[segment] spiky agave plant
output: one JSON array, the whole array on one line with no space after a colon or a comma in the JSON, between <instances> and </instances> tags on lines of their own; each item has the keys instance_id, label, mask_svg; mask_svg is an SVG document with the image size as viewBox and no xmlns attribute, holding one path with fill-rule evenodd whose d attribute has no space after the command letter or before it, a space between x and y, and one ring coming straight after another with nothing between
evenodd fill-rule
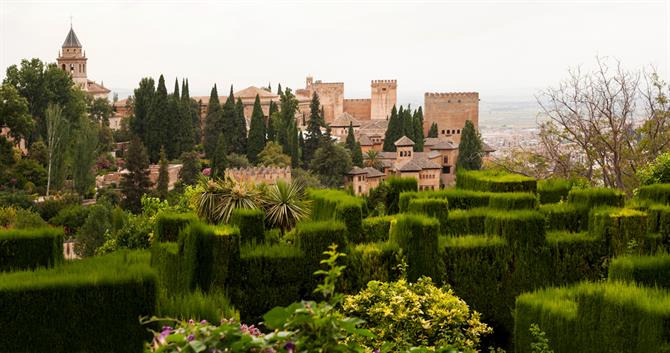
<instances>
[{"instance_id":1,"label":"spiky agave plant","mask_svg":"<svg viewBox=\"0 0 670 353\"><path fill-rule=\"evenodd\" d=\"M280 180L274 185L268 187L265 195L264 204L266 215L266 221L273 227L277 227L281 229L282 233L294 227L299 221L308 217L310 213L310 204L305 195L304 188L301 183L295 182L288 183Z\"/></svg>"},{"instance_id":2,"label":"spiky agave plant","mask_svg":"<svg viewBox=\"0 0 670 353\"><path fill-rule=\"evenodd\" d=\"M253 183L238 181L229 177L222 179L202 181L204 191L198 196L197 207L198 215L206 219L211 223L228 223L233 211L238 208L250 209L253 208L260 208L262 205L262 195L260 191Z\"/></svg>"}]
</instances>

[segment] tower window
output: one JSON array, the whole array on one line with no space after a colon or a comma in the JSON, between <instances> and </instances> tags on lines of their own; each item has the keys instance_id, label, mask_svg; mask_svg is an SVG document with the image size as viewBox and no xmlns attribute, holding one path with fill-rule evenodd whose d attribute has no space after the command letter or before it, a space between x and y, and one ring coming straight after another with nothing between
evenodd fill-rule
<instances>
[{"instance_id":1,"label":"tower window","mask_svg":"<svg viewBox=\"0 0 670 353\"><path fill-rule=\"evenodd\" d=\"M386 91L386 88L382 88L382 91Z\"/></svg>"},{"instance_id":2,"label":"tower window","mask_svg":"<svg viewBox=\"0 0 670 353\"><path fill-rule=\"evenodd\" d=\"M460 134L461 132L461 131L459 128L457 131L457 134Z\"/></svg>"}]
</instances>

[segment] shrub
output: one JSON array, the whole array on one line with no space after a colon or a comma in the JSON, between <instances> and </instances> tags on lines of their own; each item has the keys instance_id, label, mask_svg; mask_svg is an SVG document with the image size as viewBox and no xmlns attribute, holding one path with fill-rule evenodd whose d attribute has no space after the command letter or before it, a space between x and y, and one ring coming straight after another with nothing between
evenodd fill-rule
<instances>
[{"instance_id":1,"label":"shrub","mask_svg":"<svg viewBox=\"0 0 670 353\"><path fill-rule=\"evenodd\" d=\"M196 321L206 320L210 322L217 323L224 319L235 319L239 320L239 313L232 305L227 298L224 292L216 290L205 293L198 289L192 292L172 295L165 293L159 297L157 310L160 317L168 317L183 320L187 320L192 319Z\"/></svg>"},{"instance_id":2,"label":"shrub","mask_svg":"<svg viewBox=\"0 0 670 353\"><path fill-rule=\"evenodd\" d=\"M44 220L48 220L57 215L59 211L70 205L79 204L79 198L74 194L68 194L63 196L56 196L35 204L35 208L40 215Z\"/></svg>"},{"instance_id":3,"label":"shrub","mask_svg":"<svg viewBox=\"0 0 670 353\"><path fill-rule=\"evenodd\" d=\"M619 280L627 282L635 282L640 285L654 287L670 288L670 254L661 254L654 256L625 256L616 258L611 261L609 268L609 280Z\"/></svg>"},{"instance_id":4,"label":"shrub","mask_svg":"<svg viewBox=\"0 0 670 353\"><path fill-rule=\"evenodd\" d=\"M362 218L367 212L365 200L348 194L342 191L325 189L327 190L310 190L309 196L312 200L312 219L316 221L337 220L344 222L349 233L351 240L355 242L361 242L362 233Z\"/></svg>"},{"instance_id":5,"label":"shrub","mask_svg":"<svg viewBox=\"0 0 670 353\"><path fill-rule=\"evenodd\" d=\"M87 218L89 209L84 207L80 205L72 205L64 208L59 211L58 214L50 219L49 222L54 225L63 226L65 231L65 235L74 235L82 225L83 225Z\"/></svg>"},{"instance_id":6,"label":"shrub","mask_svg":"<svg viewBox=\"0 0 670 353\"><path fill-rule=\"evenodd\" d=\"M389 238L389 232L391 223L396 216L381 216L377 217L370 217L363 219L362 226L361 238L361 242L372 242L387 241Z\"/></svg>"},{"instance_id":7,"label":"shrub","mask_svg":"<svg viewBox=\"0 0 670 353\"><path fill-rule=\"evenodd\" d=\"M337 244L340 249L344 248L347 243L347 229L344 223L336 221L324 221L316 222L304 222L297 225L296 230L296 244L304 253L308 260L318 264L319 260L322 256L323 252L332 244Z\"/></svg>"},{"instance_id":8,"label":"shrub","mask_svg":"<svg viewBox=\"0 0 670 353\"><path fill-rule=\"evenodd\" d=\"M375 280L386 282L397 279L399 272L398 268L399 260L399 249L398 245L387 241L382 242L359 244L351 248L350 254L345 258L346 268L342 286L344 291L351 293L357 292L365 287L369 281Z\"/></svg>"},{"instance_id":9,"label":"shrub","mask_svg":"<svg viewBox=\"0 0 670 353\"><path fill-rule=\"evenodd\" d=\"M442 232L443 233L454 236L473 234L484 234L484 227L486 216L490 210L486 208L473 208L475 209L463 210L454 210L449 212L447 226Z\"/></svg>"},{"instance_id":10,"label":"shrub","mask_svg":"<svg viewBox=\"0 0 670 353\"><path fill-rule=\"evenodd\" d=\"M435 199L423 198L421 199L414 199L410 201L408 208L408 213L423 214L438 219L443 233L446 228L448 221L448 201L445 199Z\"/></svg>"},{"instance_id":11,"label":"shrub","mask_svg":"<svg viewBox=\"0 0 670 353\"><path fill-rule=\"evenodd\" d=\"M641 185L647 185L661 183L666 183L670 182L670 152L665 152L657 157L654 161L639 169L636 173Z\"/></svg>"},{"instance_id":12,"label":"shrub","mask_svg":"<svg viewBox=\"0 0 670 353\"><path fill-rule=\"evenodd\" d=\"M33 198L30 194L25 192L21 191L0 191L0 207L13 207L27 209L34 207Z\"/></svg>"},{"instance_id":13,"label":"shrub","mask_svg":"<svg viewBox=\"0 0 670 353\"><path fill-rule=\"evenodd\" d=\"M536 192L537 186L537 181L532 178L517 174L513 174L497 170L486 170L470 171L462 170L457 173L456 182L456 187L462 189L496 192Z\"/></svg>"},{"instance_id":14,"label":"shrub","mask_svg":"<svg viewBox=\"0 0 670 353\"><path fill-rule=\"evenodd\" d=\"M137 318L154 314L156 302L156 275L148 265L148 253L120 253L78 261L54 268L11 273L0 275L0 324L3 328L0 333L0 352L142 352L145 340L150 336Z\"/></svg>"},{"instance_id":15,"label":"shrub","mask_svg":"<svg viewBox=\"0 0 670 353\"><path fill-rule=\"evenodd\" d=\"M397 177L389 177L386 181L388 188L386 201L387 213L390 214L394 214L399 212L399 197L402 192L411 191L417 191L418 189L417 179L412 177L405 178Z\"/></svg>"},{"instance_id":16,"label":"shrub","mask_svg":"<svg viewBox=\"0 0 670 353\"><path fill-rule=\"evenodd\" d=\"M489 207L495 209L506 210L529 209L536 209L538 205L538 200L536 195L531 193L511 192L509 193L495 193L490 196L489 203Z\"/></svg>"},{"instance_id":17,"label":"shrub","mask_svg":"<svg viewBox=\"0 0 670 353\"><path fill-rule=\"evenodd\" d=\"M63 230L55 228L38 228L40 229L20 230L0 230L0 272L5 271L28 269L32 269L40 267L52 267L63 262Z\"/></svg>"},{"instance_id":18,"label":"shrub","mask_svg":"<svg viewBox=\"0 0 670 353\"><path fill-rule=\"evenodd\" d=\"M556 203L567 199L568 194L571 189L573 185L572 181L564 179L558 178L553 178L551 179L539 180L537 184L537 192L540 204Z\"/></svg>"},{"instance_id":19,"label":"shrub","mask_svg":"<svg viewBox=\"0 0 670 353\"><path fill-rule=\"evenodd\" d=\"M659 233L662 237L666 238L670 237L670 206L662 205L651 205L646 211L648 217L647 228L648 232L653 233Z\"/></svg>"},{"instance_id":20,"label":"shrub","mask_svg":"<svg viewBox=\"0 0 670 353\"><path fill-rule=\"evenodd\" d=\"M178 244L174 242L155 242L151 248L151 257L150 262L151 266L157 270L159 284L161 288L166 290L171 295L175 295L189 292L191 283L187 282L188 276L182 265L182 257L178 250Z\"/></svg>"},{"instance_id":21,"label":"shrub","mask_svg":"<svg viewBox=\"0 0 670 353\"><path fill-rule=\"evenodd\" d=\"M420 215L408 214L400 214L392 223L390 231L390 241L396 244L402 249L408 266L407 277L410 281L415 281L422 276L428 276L438 282L441 278L441 274L438 262L438 244L439 222L437 219Z\"/></svg>"},{"instance_id":22,"label":"shrub","mask_svg":"<svg viewBox=\"0 0 670 353\"><path fill-rule=\"evenodd\" d=\"M16 209L16 220L13 226L17 229L27 229L47 227L48 225L40 216L40 215L28 209Z\"/></svg>"},{"instance_id":23,"label":"shrub","mask_svg":"<svg viewBox=\"0 0 670 353\"><path fill-rule=\"evenodd\" d=\"M97 204L90 207L89 213L84 223L78 232L76 236L75 251L79 256L84 257L93 256L95 252L105 241L105 234L111 227L112 212L105 204Z\"/></svg>"},{"instance_id":24,"label":"shrub","mask_svg":"<svg viewBox=\"0 0 670 353\"><path fill-rule=\"evenodd\" d=\"M155 225L156 229L156 241L167 242L174 242L178 240L179 233L189 225L190 223L197 222L197 217L191 213L183 213L159 212L156 217Z\"/></svg>"},{"instance_id":25,"label":"shrub","mask_svg":"<svg viewBox=\"0 0 670 353\"><path fill-rule=\"evenodd\" d=\"M492 211L488 213L484 223L485 233L491 235L496 235L505 238L510 244L531 245L539 245L545 242L545 218L540 212L523 210L521 211L510 211L506 212L500 211Z\"/></svg>"},{"instance_id":26,"label":"shrub","mask_svg":"<svg viewBox=\"0 0 670 353\"><path fill-rule=\"evenodd\" d=\"M431 349L448 346L461 350L478 350L480 337L491 332L490 328L480 320L480 314L470 309L465 301L457 297L451 289L444 289L436 287L429 278L423 277L415 283L409 283L403 279L392 283L375 281L369 282L366 288L356 295L346 297L343 304L344 314L358 317L365 321L361 327L369 330L375 337L360 337L361 343L370 349L384 346L392 351L403 351L412 347L421 346Z\"/></svg>"},{"instance_id":27,"label":"shrub","mask_svg":"<svg viewBox=\"0 0 670 353\"><path fill-rule=\"evenodd\" d=\"M492 193L486 192L458 189L452 188L451 189L435 190L415 192L404 192L400 194L399 206L400 212L406 212L410 199L422 198L448 199L450 209L468 209L482 207L487 207L489 204L489 199Z\"/></svg>"},{"instance_id":28,"label":"shrub","mask_svg":"<svg viewBox=\"0 0 670 353\"><path fill-rule=\"evenodd\" d=\"M628 250L629 242L633 241L639 244L643 244L647 230L647 214L636 210L602 207L591 211L589 218L589 232L593 235L605 241L609 249L610 255L614 256L623 254Z\"/></svg>"},{"instance_id":29,"label":"shrub","mask_svg":"<svg viewBox=\"0 0 670 353\"><path fill-rule=\"evenodd\" d=\"M591 208L597 206L606 205L616 207L624 207L624 193L615 189L605 188L587 188L585 189L574 189L569 192L568 197L568 202L575 204L580 207Z\"/></svg>"},{"instance_id":30,"label":"shrub","mask_svg":"<svg viewBox=\"0 0 670 353\"><path fill-rule=\"evenodd\" d=\"M580 207L574 204L562 202L562 203L540 205L539 210L546 218L547 230L565 230L573 232L578 232L588 230L588 220L589 210L584 207Z\"/></svg>"},{"instance_id":31,"label":"shrub","mask_svg":"<svg viewBox=\"0 0 670 353\"><path fill-rule=\"evenodd\" d=\"M264 212L260 209L236 209L232 215L230 224L236 226L240 229L241 242L250 242L261 243L265 241Z\"/></svg>"},{"instance_id":32,"label":"shrub","mask_svg":"<svg viewBox=\"0 0 670 353\"><path fill-rule=\"evenodd\" d=\"M670 184L654 184L650 185L646 185L639 187L637 195L639 199L644 200L648 200L666 205L670 203Z\"/></svg>"}]
</instances>

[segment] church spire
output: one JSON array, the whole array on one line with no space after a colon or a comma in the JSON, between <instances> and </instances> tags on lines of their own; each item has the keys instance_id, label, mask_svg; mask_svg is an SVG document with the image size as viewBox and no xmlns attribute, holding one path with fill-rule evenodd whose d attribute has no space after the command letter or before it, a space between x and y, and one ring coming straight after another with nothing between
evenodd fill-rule
<instances>
[{"instance_id":1,"label":"church spire","mask_svg":"<svg viewBox=\"0 0 670 353\"><path fill-rule=\"evenodd\" d=\"M82 46L77 37L74 31L71 22L71 27L65 40L62 46L64 48L81 48Z\"/></svg>"}]
</instances>

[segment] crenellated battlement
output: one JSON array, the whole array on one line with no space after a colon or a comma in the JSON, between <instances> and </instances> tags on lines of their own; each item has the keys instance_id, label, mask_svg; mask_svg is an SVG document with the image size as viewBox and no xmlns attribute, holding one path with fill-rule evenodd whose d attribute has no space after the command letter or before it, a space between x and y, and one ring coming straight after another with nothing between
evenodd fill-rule
<instances>
[{"instance_id":1,"label":"crenellated battlement","mask_svg":"<svg viewBox=\"0 0 670 353\"><path fill-rule=\"evenodd\" d=\"M423 95L426 97L447 97L451 98L458 97L476 98L480 97L478 92L427 92Z\"/></svg>"},{"instance_id":2,"label":"crenellated battlement","mask_svg":"<svg viewBox=\"0 0 670 353\"><path fill-rule=\"evenodd\" d=\"M357 98L351 99L345 98L344 101L347 102L368 102L372 99L366 98Z\"/></svg>"},{"instance_id":3,"label":"crenellated battlement","mask_svg":"<svg viewBox=\"0 0 670 353\"><path fill-rule=\"evenodd\" d=\"M245 168L232 168L226 169L225 174L227 176L235 179L239 181L244 181L258 183L277 184L275 183L279 180L291 181L291 167L247 167Z\"/></svg>"},{"instance_id":4,"label":"crenellated battlement","mask_svg":"<svg viewBox=\"0 0 670 353\"><path fill-rule=\"evenodd\" d=\"M397 84L397 80L393 79L394 80L372 80L371 83L372 85L379 84Z\"/></svg>"}]
</instances>

